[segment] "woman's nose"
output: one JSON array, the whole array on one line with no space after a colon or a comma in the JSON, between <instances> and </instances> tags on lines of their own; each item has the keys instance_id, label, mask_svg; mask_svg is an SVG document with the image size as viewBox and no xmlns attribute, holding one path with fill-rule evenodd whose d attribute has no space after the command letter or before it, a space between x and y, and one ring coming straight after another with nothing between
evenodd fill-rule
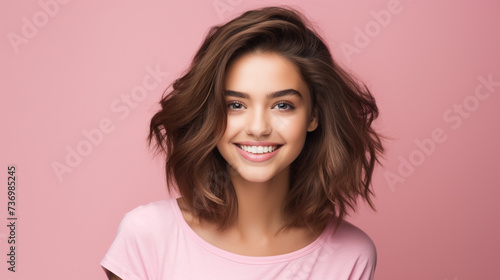
<instances>
[{"instance_id":1,"label":"woman's nose","mask_svg":"<svg viewBox=\"0 0 500 280\"><path fill-rule=\"evenodd\" d=\"M260 110L256 110L251 114L249 114L247 124L247 134L252 136L259 137L268 135L272 132L272 128L270 116L265 110L258 109Z\"/></svg>"}]
</instances>

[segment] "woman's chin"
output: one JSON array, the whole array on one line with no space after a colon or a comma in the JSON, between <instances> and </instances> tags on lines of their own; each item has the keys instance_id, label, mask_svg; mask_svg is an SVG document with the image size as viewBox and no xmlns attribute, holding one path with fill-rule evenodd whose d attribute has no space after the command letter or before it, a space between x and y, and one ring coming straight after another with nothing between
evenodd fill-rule
<instances>
[{"instance_id":1,"label":"woman's chin","mask_svg":"<svg viewBox=\"0 0 500 280\"><path fill-rule=\"evenodd\" d=\"M266 183L270 181L271 181L272 177L270 176L265 177L261 176L263 177L242 177L246 182L251 183Z\"/></svg>"},{"instance_id":2,"label":"woman's chin","mask_svg":"<svg viewBox=\"0 0 500 280\"><path fill-rule=\"evenodd\" d=\"M235 181L239 181L249 183L268 183L279 178L283 179L283 176L287 176L286 175L283 169L280 173L278 170L273 170L273 168L265 167L267 168L252 168L247 167L243 168L241 173L239 170L236 170L236 176Z\"/></svg>"}]
</instances>

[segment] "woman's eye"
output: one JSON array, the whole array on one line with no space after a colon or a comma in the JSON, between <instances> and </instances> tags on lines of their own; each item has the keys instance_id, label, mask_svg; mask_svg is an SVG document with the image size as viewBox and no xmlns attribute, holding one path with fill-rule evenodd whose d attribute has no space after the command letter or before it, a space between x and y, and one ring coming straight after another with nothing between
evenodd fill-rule
<instances>
[{"instance_id":1,"label":"woman's eye","mask_svg":"<svg viewBox=\"0 0 500 280\"><path fill-rule=\"evenodd\" d=\"M281 110L291 110L295 108L290 104L282 102L283 103L279 103L274 107Z\"/></svg>"},{"instance_id":2,"label":"woman's eye","mask_svg":"<svg viewBox=\"0 0 500 280\"><path fill-rule=\"evenodd\" d=\"M243 109L244 105L238 102L232 102L228 104L228 108L231 110L239 110Z\"/></svg>"}]
</instances>

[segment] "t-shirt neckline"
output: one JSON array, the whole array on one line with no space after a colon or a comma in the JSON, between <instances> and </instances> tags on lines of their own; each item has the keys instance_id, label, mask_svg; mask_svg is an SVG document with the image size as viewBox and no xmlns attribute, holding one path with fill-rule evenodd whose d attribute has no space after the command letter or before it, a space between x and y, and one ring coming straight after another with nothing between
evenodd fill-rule
<instances>
[{"instance_id":1,"label":"t-shirt neckline","mask_svg":"<svg viewBox=\"0 0 500 280\"><path fill-rule=\"evenodd\" d=\"M208 242L199 236L189 225L184 218L176 198L172 198L170 199L178 224L185 233L202 248L214 254L231 261L250 264L265 264L285 262L305 256L313 252L321 246L332 233L334 227L333 220L329 222L321 234L314 241L302 248L288 253L270 256L252 256L242 255L224 250Z\"/></svg>"}]
</instances>

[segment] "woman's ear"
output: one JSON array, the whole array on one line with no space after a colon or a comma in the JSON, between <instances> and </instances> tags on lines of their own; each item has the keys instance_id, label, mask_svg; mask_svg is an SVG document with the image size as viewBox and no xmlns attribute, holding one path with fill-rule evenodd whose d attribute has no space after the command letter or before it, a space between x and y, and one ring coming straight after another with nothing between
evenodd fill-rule
<instances>
[{"instance_id":1,"label":"woman's ear","mask_svg":"<svg viewBox=\"0 0 500 280\"><path fill-rule=\"evenodd\" d=\"M311 116L307 129L308 132L312 132L313 131L317 128L318 124L318 114L316 109L314 109Z\"/></svg>"}]
</instances>

